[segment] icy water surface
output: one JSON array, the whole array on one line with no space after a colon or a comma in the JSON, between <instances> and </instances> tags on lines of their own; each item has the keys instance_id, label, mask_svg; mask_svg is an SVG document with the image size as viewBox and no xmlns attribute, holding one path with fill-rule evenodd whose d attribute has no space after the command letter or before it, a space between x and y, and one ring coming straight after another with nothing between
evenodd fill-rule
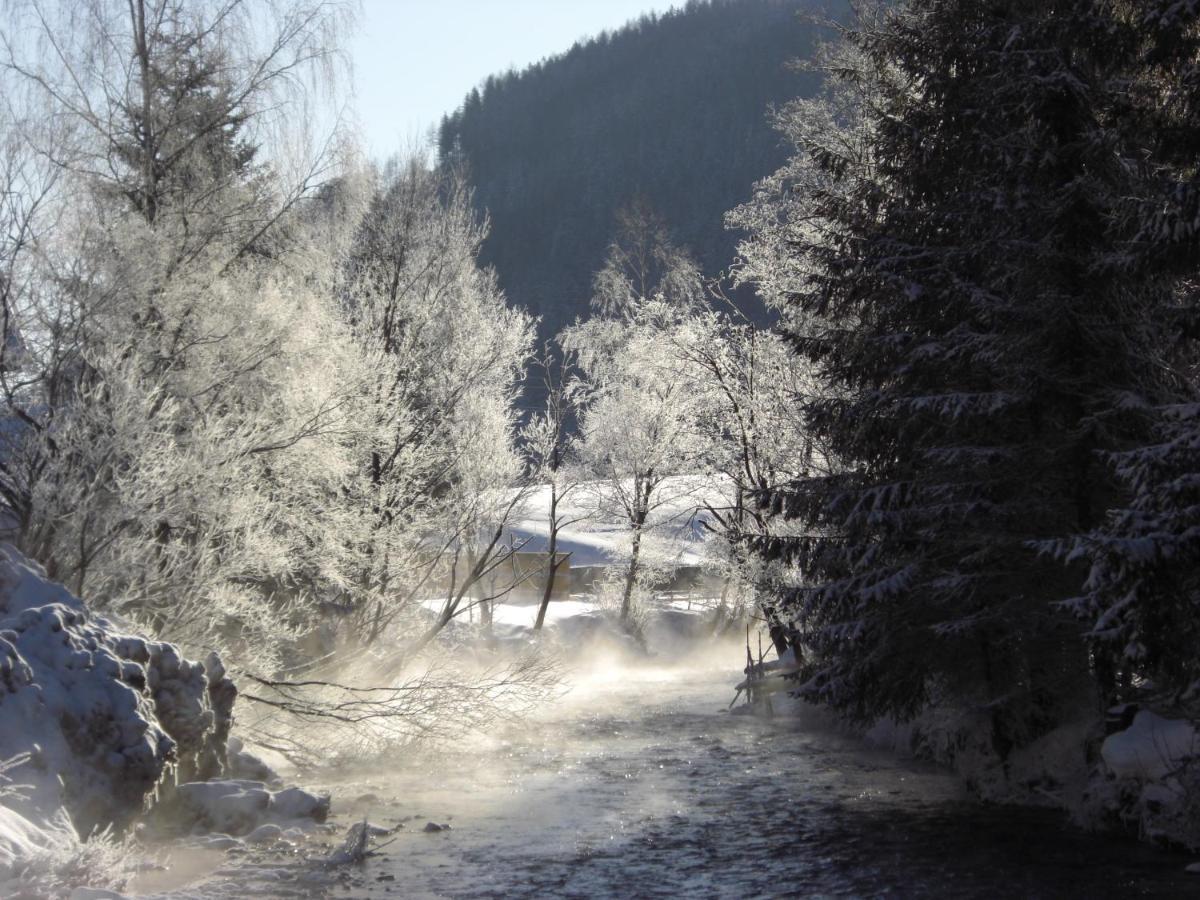
<instances>
[{"instance_id":1,"label":"icy water surface","mask_svg":"<svg viewBox=\"0 0 1200 900\"><path fill-rule=\"evenodd\" d=\"M1188 860L1129 843L1082 834L1045 812L979 807L962 795L953 777L867 749L818 720L736 717L723 711L738 677L730 671L674 671L644 667L586 681L530 728L480 736L471 746L386 772L351 774L329 785L342 827L365 815L379 825L407 824L382 855L341 873L306 879L302 860L278 870L234 865L204 889L204 895L385 898L657 897L1200 897L1200 877L1182 872ZM450 824L450 830L428 834L422 829L428 821Z\"/></svg>"}]
</instances>

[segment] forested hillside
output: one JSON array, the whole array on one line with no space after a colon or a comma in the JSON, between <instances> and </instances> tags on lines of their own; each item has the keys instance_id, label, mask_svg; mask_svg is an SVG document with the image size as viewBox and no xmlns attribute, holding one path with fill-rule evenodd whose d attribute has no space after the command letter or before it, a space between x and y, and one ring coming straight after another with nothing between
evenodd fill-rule
<instances>
[{"instance_id":1,"label":"forested hillside","mask_svg":"<svg viewBox=\"0 0 1200 900\"><path fill-rule=\"evenodd\" d=\"M484 247L483 260L494 265L510 300L543 317L542 334L551 334L587 310L592 274L601 267L615 227L615 211L636 196L643 196L710 275L730 264L736 238L724 229L723 214L747 197L754 182L782 165L787 150L769 119L769 107L812 92L817 80L787 64L806 55L822 30L815 20L843 5L837 0L724 0L688 3L684 9L642 19L614 33L602 35L521 72L494 77L468 95L460 109L441 123L440 159L465 163L476 190L476 204L489 212L493 226Z\"/></svg>"}]
</instances>

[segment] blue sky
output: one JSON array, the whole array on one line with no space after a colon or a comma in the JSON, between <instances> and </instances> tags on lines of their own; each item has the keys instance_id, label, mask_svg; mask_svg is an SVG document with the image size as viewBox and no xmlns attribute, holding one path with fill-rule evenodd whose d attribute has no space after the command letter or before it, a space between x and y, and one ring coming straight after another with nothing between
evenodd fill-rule
<instances>
[{"instance_id":1,"label":"blue sky","mask_svg":"<svg viewBox=\"0 0 1200 900\"><path fill-rule=\"evenodd\" d=\"M368 152L378 159L420 143L444 113L457 107L465 94L489 74L523 66L569 48L577 39L614 29L650 10L662 12L681 4L682 0L363 0L359 29L350 46L355 71L356 111Z\"/></svg>"}]
</instances>

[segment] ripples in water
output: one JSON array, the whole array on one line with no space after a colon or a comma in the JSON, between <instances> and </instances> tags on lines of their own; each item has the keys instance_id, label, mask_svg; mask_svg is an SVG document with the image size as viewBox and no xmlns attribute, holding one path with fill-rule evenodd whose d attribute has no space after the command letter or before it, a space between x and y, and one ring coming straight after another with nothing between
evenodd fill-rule
<instances>
[{"instance_id":1,"label":"ripples in water","mask_svg":"<svg viewBox=\"0 0 1200 900\"><path fill-rule=\"evenodd\" d=\"M721 709L735 679L726 672L630 673L618 681L584 688L530 727L481 738L471 746L389 772L372 772L329 785L337 798L369 793L396 799L346 808L341 825L366 815L385 825L414 816L453 823L452 831L433 834L403 832L386 853L336 881L305 882L301 870L271 875L288 883L256 883L252 866L231 874L242 895L383 897L572 898L609 897L1008 897L1200 897L1200 878L1182 872L1188 860L1129 842L1084 834L1048 811L979 806L963 795L956 778L867 749L817 717L765 720L729 715Z\"/></svg>"}]
</instances>

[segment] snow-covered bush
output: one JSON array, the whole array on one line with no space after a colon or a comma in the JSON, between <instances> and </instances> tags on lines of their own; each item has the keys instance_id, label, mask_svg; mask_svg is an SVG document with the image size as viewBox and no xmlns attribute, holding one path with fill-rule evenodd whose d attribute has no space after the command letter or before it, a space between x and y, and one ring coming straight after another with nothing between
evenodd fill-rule
<instances>
[{"instance_id":1,"label":"snow-covered bush","mask_svg":"<svg viewBox=\"0 0 1200 900\"><path fill-rule=\"evenodd\" d=\"M1082 823L1097 827L1122 827L1134 831L1143 839L1200 850L1200 726L1194 721L1178 718L1165 718L1147 708L1137 712L1127 728L1107 736L1100 746L1100 760L1093 769L1081 804L1074 812Z\"/></svg>"}]
</instances>

